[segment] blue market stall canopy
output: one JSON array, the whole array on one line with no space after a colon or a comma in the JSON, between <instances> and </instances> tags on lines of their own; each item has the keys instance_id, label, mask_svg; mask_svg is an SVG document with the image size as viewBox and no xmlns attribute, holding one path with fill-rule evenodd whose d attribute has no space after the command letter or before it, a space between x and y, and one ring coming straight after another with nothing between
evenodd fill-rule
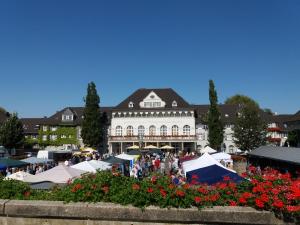
<instances>
[{"instance_id":1,"label":"blue market stall canopy","mask_svg":"<svg viewBox=\"0 0 300 225\"><path fill-rule=\"evenodd\" d=\"M28 163L17 160L12 160L14 159L5 158L7 159L0 159L0 169L6 169L8 167L22 167L28 165Z\"/></svg>"},{"instance_id":2,"label":"blue market stall canopy","mask_svg":"<svg viewBox=\"0 0 300 225\"><path fill-rule=\"evenodd\" d=\"M199 183L206 183L210 185L224 180L225 177L229 177L232 181L237 182L239 182L243 180L243 178L239 176L236 172L225 167L216 160L210 155L206 152L205 154L198 158L194 160L187 161L183 163L183 169L186 175L188 182L191 182L193 177L194 182L195 180Z\"/></svg>"},{"instance_id":3,"label":"blue market stall canopy","mask_svg":"<svg viewBox=\"0 0 300 225\"><path fill-rule=\"evenodd\" d=\"M224 168L217 165L213 165L209 166L194 170L186 173L187 181L190 182L195 179L198 183L205 183L209 185L210 185L223 181L225 177L229 178L232 181L236 183L243 181L243 178L241 177L236 173Z\"/></svg>"},{"instance_id":4,"label":"blue market stall canopy","mask_svg":"<svg viewBox=\"0 0 300 225\"><path fill-rule=\"evenodd\" d=\"M52 159L40 158L34 157L30 157L25 159L19 160L25 162L25 163L36 164L42 164L54 161Z\"/></svg>"}]
</instances>

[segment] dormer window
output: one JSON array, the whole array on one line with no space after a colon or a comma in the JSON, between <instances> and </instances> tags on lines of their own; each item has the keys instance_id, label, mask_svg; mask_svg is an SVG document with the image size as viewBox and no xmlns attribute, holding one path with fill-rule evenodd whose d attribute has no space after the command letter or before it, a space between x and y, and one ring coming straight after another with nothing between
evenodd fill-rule
<instances>
[{"instance_id":1,"label":"dormer window","mask_svg":"<svg viewBox=\"0 0 300 225\"><path fill-rule=\"evenodd\" d=\"M172 107L177 107L177 102L174 100L172 103Z\"/></svg>"},{"instance_id":2,"label":"dormer window","mask_svg":"<svg viewBox=\"0 0 300 225\"><path fill-rule=\"evenodd\" d=\"M62 121L73 121L73 115L62 115Z\"/></svg>"},{"instance_id":3,"label":"dormer window","mask_svg":"<svg viewBox=\"0 0 300 225\"><path fill-rule=\"evenodd\" d=\"M134 107L134 103L133 102L129 102L128 106L129 108L133 108Z\"/></svg>"}]
</instances>

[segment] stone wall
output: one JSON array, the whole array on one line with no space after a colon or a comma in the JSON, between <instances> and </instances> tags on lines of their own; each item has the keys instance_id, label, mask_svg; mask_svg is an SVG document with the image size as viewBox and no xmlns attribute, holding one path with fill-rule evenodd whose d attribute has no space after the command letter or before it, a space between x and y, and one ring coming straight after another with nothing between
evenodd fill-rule
<instances>
[{"instance_id":1,"label":"stone wall","mask_svg":"<svg viewBox=\"0 0 300 225\"><path fill-rule=\"evenodd\" d=\"M36 201L0 200L0 224L7 225L11 224L24 225L56 225L60 224L67 225L75 225L79 224L92 225L100 225L104 224L113 225L125 225L154 224L156 225L165 224L242 224L277 225L290 224L276 218L273 213L265 211L258 211L252 208L246 207L216 207L199 210L197 208L183 209L163 209L155 207L149 207L144 210L130 206L124 206L108 203L70 203L66 204L56 201Z\"/></svg>"}]
</instances>

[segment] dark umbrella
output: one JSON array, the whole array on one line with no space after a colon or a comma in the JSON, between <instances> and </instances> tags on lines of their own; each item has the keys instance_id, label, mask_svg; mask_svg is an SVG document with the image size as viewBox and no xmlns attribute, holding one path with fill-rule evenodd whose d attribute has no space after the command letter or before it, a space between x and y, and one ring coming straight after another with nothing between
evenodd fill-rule
<instances>
[{"instance_id":1,"label":"dark umbrella","mask_svg":"<svg viewBox=\"0 0 300 225\"><path fill-rule=\"evenodd\" d=\"M1 159L0 162L0 169L6 169L8 167L22 167L27 165L30 164L19 160L15 160L7 158L5 159Z\"/></svg>"},{"instance_id":2,"label":"dark umbrella","mask_svg":"<svg viewBox=\"0 0 300 225\"><path fill-rule=\"evenodd\" d=\"M153 154L154 153L161 155L164 154L162 153L164 152L159 149L151 149L149 152Z\"/></svg>"}]
</instances>

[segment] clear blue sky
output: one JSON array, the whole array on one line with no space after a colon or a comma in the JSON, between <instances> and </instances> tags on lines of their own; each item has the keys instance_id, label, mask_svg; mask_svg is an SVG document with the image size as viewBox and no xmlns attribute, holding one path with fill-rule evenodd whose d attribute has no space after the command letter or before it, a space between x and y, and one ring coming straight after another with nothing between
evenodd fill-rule
<instances>
[{"instance_id":1,"label":"clear blue sky","mask_svg":"<svg viewBox=\"0 0 300 225\"><path fill-rule=\"evenodd\" d=\"M139 0L79 1L72 0L24 1L7 0L0 2L0 105L10 111L18 112L20 117L31 117L48 116L66 106L82 106L88 81L95 81L101 100L101 106L114 106L135 90L142 87L149 88L172 87L190 103L208 104L208 79L214 79L220 102L224 102L226 98L237 93L248 95L256 100L264 108L270 108L277 113L294 113L300 109L300 0L250 0L244 1L216 0L199 1L155 0L143 1Z\"/></svg>"}]
</instances>

